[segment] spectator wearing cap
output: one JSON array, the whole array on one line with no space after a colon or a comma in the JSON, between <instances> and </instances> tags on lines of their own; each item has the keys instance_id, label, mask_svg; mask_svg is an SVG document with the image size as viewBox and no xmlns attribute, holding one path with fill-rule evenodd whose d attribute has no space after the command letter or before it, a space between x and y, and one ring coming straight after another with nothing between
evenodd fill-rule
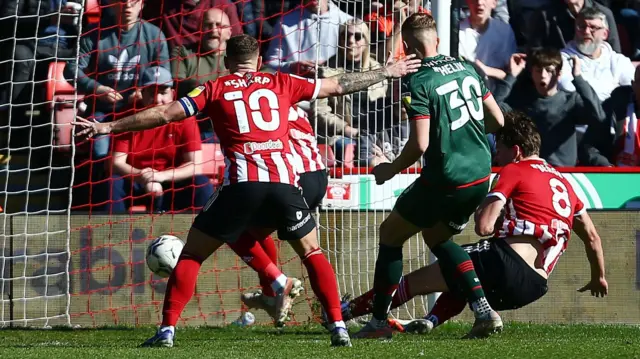
<instances>
[{"instance_id":1,"label":"spectator wearing cap","mask_svg":"<svg viewBox=\"0 0 640 359\"><path fill-rule=\"evenodd\" d=\"M136 132L125 133L114 138L112 161L112 177L108 182L110 199L107 203L106 210L115 213L123 213L137 200L151 200L153 212L171 211L189 209L200 209L213 193L213 187L206 176L201 174L202 155L200 133L194 117L179 122L171 123L157 128ZM142 88L142 103L145 107L162 105L170 103L174 100L173 80L169 71L161 67L152 67L144 71L141 82ZM131 110L136 112L142 109Z\"/></svg>"}]
</instances>

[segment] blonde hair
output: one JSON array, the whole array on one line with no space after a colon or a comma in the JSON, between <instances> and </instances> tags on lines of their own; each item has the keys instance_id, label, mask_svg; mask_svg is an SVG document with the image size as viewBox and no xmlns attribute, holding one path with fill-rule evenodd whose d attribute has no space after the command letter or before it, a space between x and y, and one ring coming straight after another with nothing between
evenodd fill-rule
<instances>
[{"instance_id":1,"label":"blonde hair","mask_svg":"<svg viewBox=\"0 0 640 359\"><path fill-rule=\"evenodd\" d=\"M364 37L366 43L364 47L360 62L362 71L367 71L373 66L380 66L376 63L374 64L371 60L370 49L371 39L370 32L369 28L365 22L359 19L351 19L340 25L339 32L339 46L345 46L341 48L346 47L346 41L345 36L349 27L352 26L356 28L361 32ZM340 50L338 58L343 59L345 53Z\"/></svg>"}]
</instances>

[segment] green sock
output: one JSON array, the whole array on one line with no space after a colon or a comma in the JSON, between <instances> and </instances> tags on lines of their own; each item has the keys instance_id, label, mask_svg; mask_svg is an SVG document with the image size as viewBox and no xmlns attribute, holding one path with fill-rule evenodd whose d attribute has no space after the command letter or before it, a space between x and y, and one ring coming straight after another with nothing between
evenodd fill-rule
<instances>
[{"instance_id":1,"label":"green sock","mask_svg":"<svg viewBox=\"0 0 640 359\"><path fill-rule=\"evenodd\" d=\"M480 299L485 297L484 291L475 271L473 264L469 255L464 249L450 239L430 249L437 258L440 265L442 274L449 283L458 283L469 303L472 303Z\"/></svg>"},{"instance_id":2,"label":"green sock","mask_svg":"<svg viewBox=\"0 0 640 359\"><path fill-rule=\"evenodd\" d=\"M402 276L403 266L402 260L403 258L402 247L391 247L380 243L378 257L375 269L374 280L373 317L378 320L386 320L393 299L393 295L398 288L400 280Z\"/></svg>"}]
</instances>

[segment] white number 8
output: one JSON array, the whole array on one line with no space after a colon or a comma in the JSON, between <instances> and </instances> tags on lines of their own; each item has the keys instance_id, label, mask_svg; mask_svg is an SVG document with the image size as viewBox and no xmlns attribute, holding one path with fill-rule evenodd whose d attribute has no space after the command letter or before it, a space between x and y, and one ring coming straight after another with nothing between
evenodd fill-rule
<instances>
[{"instance_id":1,"label":"white number 8","mask_svg":"<svg viewBox=\"0 0 640 359\"><path fill-rule=\"evenodd\" d=\"M568 191L565 185L561 181L556 178L552 178L549 182L550 187L553 194L552 198L553 206L556 212L561 216L567 218L571 215L571 205Z\"/></svg>"}]
</instances>

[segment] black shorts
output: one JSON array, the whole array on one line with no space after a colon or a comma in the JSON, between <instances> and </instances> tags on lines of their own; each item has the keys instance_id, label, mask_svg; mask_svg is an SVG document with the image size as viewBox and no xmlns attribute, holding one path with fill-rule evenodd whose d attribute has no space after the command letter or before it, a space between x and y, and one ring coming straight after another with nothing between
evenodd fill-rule
<instances>
[{"instance_id":1,"label":"black shorts","mask_svg":"<svg viewBox=\"0 0 640 359\"><path fill-rule=\"evenodd\" d=\"M328 182L328 174L326 170L322 170L318 171L301 173L298 184L301 187L303 196L308 206L312 211L319 207L326 193Z\"/></svg>"},{"instance_id":2,"label":"black shorts","mask_svg":"<svg viewBox=\"0 0 640 359\"><path fill-rule=\"evenodd\" d=\"M476 243L462 246L471 257L477 275L482 285L487 299L492 308L498 311L519 309L539 299L548 292L547 280L541 276L532 268L502 239L484 240ZM450 290L459 295L463 295L458 283L447 283Z\"/></svg>"},{"instance_id":3,"label":"black shorts","mask_svg":"<svg viewBox=\"0 0 640 359\"><path fill-rule=\"evenodd\" d=\"M193 227L213 237L226 243L234 243L242 233L254 223L256 218L268 218L278 231L278 238L282 240L299 240L315 229L315 221L299 189L292 185L279 183L251 182L243 182L220 187L213 195L202 210L194 220Z\"/></svg>"},{"instance_id":4,"label":"black shorts","mask_svg":"<svg viewBox=\"0 0 640 359\"><path fill-rule=\"evenodd\" d=\"M323 170L320 171L308 172L301 174L298 182L304 199L312 213L321 203L325 195L328 182L328 173ZM252 223L251 227L266 228L276 228L277 219L272 216L265 215L256 217Z\"/></svg>"}]
</instances>

